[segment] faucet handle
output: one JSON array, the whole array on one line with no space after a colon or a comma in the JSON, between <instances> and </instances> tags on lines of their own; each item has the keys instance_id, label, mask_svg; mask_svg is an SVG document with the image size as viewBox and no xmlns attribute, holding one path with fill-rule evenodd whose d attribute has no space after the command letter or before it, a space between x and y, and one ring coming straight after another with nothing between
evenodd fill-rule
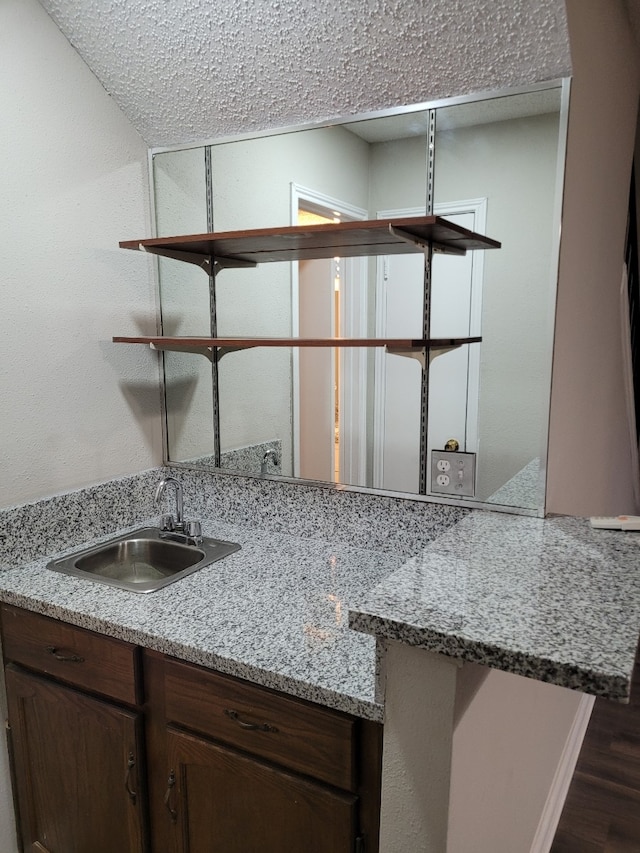
<instances>
[{"instance_id":1,"label":"faucet handle","mask_svg":"<svg viewBox=\"0 0 640 853\"><path fill-rule=\"evenodd\" d=\"M196 540L201 539L202 535L201 522L199 521L187 521L184 525L184 531L186 535Z\"/></svg>"},{"instance_id":2,"label":"faucet handle","mask_svg":"<svg viewBox=\"0 0 640 853\"><path fill-rule=\"evenodd\" d=\"M185 521L184 526L184 534L193 540L194 545L199 545L202 541L202 526L199 521Z\"/></svg>"},{"instance_id":3,"label":"faucet handle","mask_svg":"<svg viewBox=\"0 0 640 853\"><path fill-rule=\"evenodd\" d=\"M159 526L161 531L174 531L174 517L170 514L161 514Z\"/></svg>"}]
</instances>

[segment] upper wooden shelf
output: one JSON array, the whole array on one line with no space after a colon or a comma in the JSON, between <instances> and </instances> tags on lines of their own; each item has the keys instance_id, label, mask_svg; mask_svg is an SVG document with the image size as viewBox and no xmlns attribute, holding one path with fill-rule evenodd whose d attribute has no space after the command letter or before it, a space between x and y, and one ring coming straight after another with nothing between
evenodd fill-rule
<instances>
[{"instance_id":1,"label":"upper wooden shelf","mask_svg":"<svg viewBox=\"0 0 640 853\"><path fill-rule=\"evenodd\" d=\"M223 347L239 349L258 347L329 347L337 348L376 347L384 346L407 349L436 349L456 347L466 344L481 342L481 337L423 339L417 338L303 338L295 337L287 338L253 337L203 337L137 336L133 337L115 336L111 339L116 343L124 343L147 344L159 349L168 349L173 346L194 349L200 348Z\"/></svg>"},{"instance_id":2,"label":"upper wooden shelf","mask_svg":"<svg viewBox=\"0 0 640 853\"><path fill-rule=\"evenodd\" d=\"M400 218L249 230L123 241L119 244L121 248L141 250L178 259L207 268L212 257L219 266L230 267L254 266L259 263L338 257L358 257L418 252L431 245L435 251L463 256L467 250L501 248L499 242L473 232L438 216Z\"/></svg>"}]
</instances>

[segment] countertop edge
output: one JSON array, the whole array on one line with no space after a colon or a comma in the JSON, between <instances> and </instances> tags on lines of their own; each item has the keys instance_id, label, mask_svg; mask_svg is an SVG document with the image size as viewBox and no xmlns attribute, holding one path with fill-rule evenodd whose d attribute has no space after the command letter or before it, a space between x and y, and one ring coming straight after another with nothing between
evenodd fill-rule
<instances>
[{"instance_id":1,"label":"countertop edge","mask_svg":"<svg viewBox=\"0 0 640 853\"><path fill-rule=\"evenodd\" d=\"M592 529L588 519L566 516L538 519L502 516L487 512L474 512L438 538L348 610L348 627L382 641L391 640L446 656L623 703L629 701L632 675L640 637L640 534Z\"/></svg>"},{"instance_id":2,"label":"countertop edge","mask_svg":"<svg viewBox=\"0 0 640 853\"><path fill-rule=\"evenodd\" d=\"M466 662L488 667L512 674L624 703L629 702L631 681L623 675L618 676L590 671L576 664L556 661L535 655L450 635L357 610L349 610L348 623L351 629L374 636L378 639L394 641Z\"/></svg>"}]
</instances>

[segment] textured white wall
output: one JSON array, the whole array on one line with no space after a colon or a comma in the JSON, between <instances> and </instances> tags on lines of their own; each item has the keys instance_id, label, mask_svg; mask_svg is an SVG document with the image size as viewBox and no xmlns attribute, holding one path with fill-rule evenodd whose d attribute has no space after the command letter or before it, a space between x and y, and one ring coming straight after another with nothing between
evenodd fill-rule
<instances>
[{"instance_id":1,"label":"textured white wall","mask_svg":"<svg viewBox=\"0 0 640 853\"><path fill-rule=\"evenodd\" d=\"M566 75L570 69L563 0L434 0L418 3L413 0L275 0L266 3L253 0L128 0L124 2L97 0L40 0L149 144L160 145L217 137L238 132L277 127L443 97L510 86Z\"/></svg>"},{"instance_id":2,"label":"textured white wall","mask_svg":"<svg viewBox=\"0 0 640 853\"><path fill-rule=\"evenodd\" d=\"M35 0L4 0L0 5L0 79L11 83L0 88L0 184L3 190L0 211L0 284L2 311L0 344L2 435L2 478L0 484L0 507L150 467L161 462L157 358L141 348L111 344L111 335L155 330L155 303L149 265L144 257L118 249L118 240L149 232L145 147L140 137Z\"/></svg>"},{"instance_id":3,"label":"textured white wall","mask_svg":"<svg viewBox=\"0 0 640 853\"><path fill-rule=\"evenodd\" d=\"M118 239L149 233L145 147L140 137L35 0L1 0L0 5L0 184L3 193L0 208L0 298L2 306L0 345L0 408L2 425L0 507L150 467L161 460L158 377L155 357L139 348L110 344L111 336L155 329L155 299L146 259L118 250ZM16 851L5 746L0 747L0 850L4 853Z\"/></svg>"},{"instance_id":4,"label":"textured white wall","mask_svg":"<svg viewBox=\"0 0 640 853\"><path fill-rule=\"evenodd\" d=\"M543 849L533 844L540 832L541 816L544 827L551 818L547 799L582 702L586 697L577 692L507 673L465 663L458 677L456 703L456 719L453 742L451 794L447 853L543 853ZM575 761L577 754L575 750L570 757Z\"/></svg>"},{"instance_id":5,"label":"textured white wall","mask_svg":"<svg viewBox=\"0 0 640 853\"><path fill-rule=\"evenodd\" d=\"M385 738L383 760L380 853L547 853L592 706L590 700L574 691L479 666L469 664L390 640L384 644L381 685L385 695Z\"/></svg>"},{"instance_id":6,"label":"textured white wall","mask_svg":"<svg viewBox=\"0 0 640 853\"><path fill-rule=\"evenodd\" d=\"M547 490L547 511L580 515L613 515L634 510L633 479L623 377L619 292L622 270L628 199L640 86L637 46L633 40L623 0L567 0L574 75L571 92L552 389Z\"/></svg>"}]
</instances>

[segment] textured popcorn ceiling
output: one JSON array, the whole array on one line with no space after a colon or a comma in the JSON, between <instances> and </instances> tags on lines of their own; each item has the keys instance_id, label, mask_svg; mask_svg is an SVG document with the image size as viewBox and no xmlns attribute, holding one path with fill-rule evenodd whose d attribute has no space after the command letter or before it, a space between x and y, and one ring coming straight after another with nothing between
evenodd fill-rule
<instances>
[{"instance_id":1,"label":"textured popcorn ceiling","mask_svg":"<svg viewBox=\"0 0 640 853\"><path fill-rule=\"evenodd\" d=\"M550 79L571 73L564 0L268 0L39 0L149 145L167 145L278 127Z\"/></svg>"}]
</instances>

